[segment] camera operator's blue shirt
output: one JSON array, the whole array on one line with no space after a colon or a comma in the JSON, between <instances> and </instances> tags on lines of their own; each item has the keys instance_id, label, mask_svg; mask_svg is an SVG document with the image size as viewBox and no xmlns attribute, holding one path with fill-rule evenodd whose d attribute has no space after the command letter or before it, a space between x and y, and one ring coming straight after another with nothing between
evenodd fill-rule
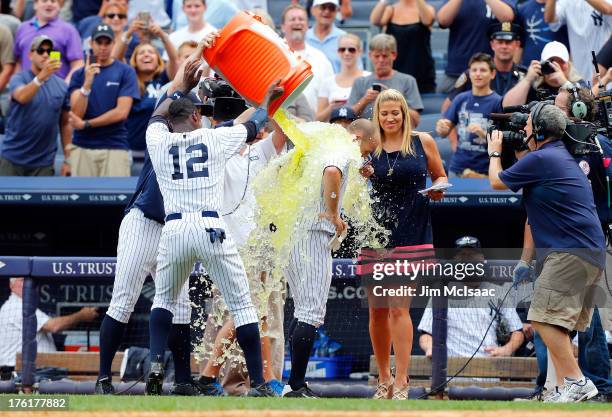
<instances>
[{"instance_id":1,"label":"camera operator's blue shirt","mask_svg":"<svg viewBox=\"0 0 612 417\"><path fill-rule=\"evenodd\" d=\"M537 251L538 260L543 261L550 252L557 251L572 253L601 268L605 267L605 240L596 211L591 188L587 179L572 156L560 140L544 144L539 150L531 152L508 169L501 172L499 176L502 182L513 191L523 190L523 200L527 213Z\"/></svg>"},{"instance_id":2,"label":"camera operator's blue shirt","mask_svg":"<svg viewBox=\"0 0 612 417\"><path fill-rule=\"evenodd\" d=\"M469 90L456 96L447 110L444 114L444 118L450 120L456 127L458 139L456 151L453 155L450 164L450 169L453 173L460 174L467 168L482 174L487 174L489 162L486 138L481 138L467 130L471 123L479 124L486 133L489 123L489 117L491 113L502 112L502 97L494 92L486 96L476 96Z\"/></svg>"}]
</instances>

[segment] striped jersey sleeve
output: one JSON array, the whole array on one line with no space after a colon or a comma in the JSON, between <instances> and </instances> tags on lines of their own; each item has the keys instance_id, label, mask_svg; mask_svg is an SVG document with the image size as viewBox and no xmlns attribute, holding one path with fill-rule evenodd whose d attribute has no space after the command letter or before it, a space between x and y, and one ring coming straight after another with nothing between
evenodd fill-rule
<instances>
[{"instance_id":1,"label":"striped jersey sleeve","mask_svg":"<svg viewBox=\"0 0 612 417\"><path fill-rule=\"evenodd\" d=\"M245 126L241 124L235 126L215 129L215 133L224 151L224 156L227 161L229 159L240 151L245 144L247 137L247 130Z\"/></svg>"},{"instance_id":2,"label":"striped jersey sleeve","mask_svg":"<svg viewBox=\"0 0 612 417\"><path fill-rule=\"evenodd\" d=\"M164 119L152 119L147 129L146 134L146 139L147 147L151 148L155 147L160 144L169 132L169 129L167 123Z\"/></svg>"}]
</instances>

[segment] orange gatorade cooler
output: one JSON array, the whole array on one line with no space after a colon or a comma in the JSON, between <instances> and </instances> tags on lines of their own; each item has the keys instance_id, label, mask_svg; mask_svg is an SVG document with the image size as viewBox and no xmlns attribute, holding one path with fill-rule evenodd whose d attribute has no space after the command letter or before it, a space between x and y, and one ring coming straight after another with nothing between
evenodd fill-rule
<instances>
[{"instance_id":1,"label":"orange gatorade cooler","mask_svg":"<svg viewBox=\"0 0 612 417\"><path fill-rule=\"evenodd\" d=\"M243 98L252 103L261 104L269 86L276 80L281 80L280 86L284 88L284 92L282 96L270 103L269 113L271 117L282 104L289 105L303 90L312 78L311 65L290 49L286 42L281 38L269 27L261 22L260 18L249 12L243 11L235 15L224 27L220 32L220 37L216 39L215 47L204 49L203 56L213 70L224 78Z\"/></svg>"}]
</instances>

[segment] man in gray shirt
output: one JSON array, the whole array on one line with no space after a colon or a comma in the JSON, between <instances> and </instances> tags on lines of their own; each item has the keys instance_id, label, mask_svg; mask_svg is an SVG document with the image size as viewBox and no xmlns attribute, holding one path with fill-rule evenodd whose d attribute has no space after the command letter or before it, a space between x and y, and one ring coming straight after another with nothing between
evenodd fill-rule
<instances>
[{"instance_id":1,"label":"man in gray shirt","mask_svg":"<svg viewBox=\"0 0 612 417\"><path fill-rule=\"evenodd\" d=\"M389 88L396 89L404 95L408 103L412 127L416 127L420 120L420 113L423 109L423 105L415 78L410 75L393 70L393 63L397 56L397 43L393 36L385 34L378 34L371 39L369 46L369 56L374 68L374 72L368 76L356 79L352 88L348 103L359 117L371 119L374 103L380 91Z\"/></svg>"}]
</instances>

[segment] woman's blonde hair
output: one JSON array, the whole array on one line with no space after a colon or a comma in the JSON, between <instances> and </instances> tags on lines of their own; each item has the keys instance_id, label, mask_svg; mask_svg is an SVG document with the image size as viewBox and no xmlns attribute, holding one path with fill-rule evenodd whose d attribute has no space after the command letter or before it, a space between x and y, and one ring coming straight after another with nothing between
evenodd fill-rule
<instances>
[{"instance_id":1,"label":"woman's blonde hair","mask_svg":"<svg viewBox=\"0 0 612 417\"><path fill-rule=\"evenodd\" d=\"M414 148L412 142L412 133L411 122L408 110L408 105L403 95L398 91L394 89L386 89L379 94L375 102L373 112L373 123L378 135L380 141L374 153L377 157L381 155L383 149L383 145L385 141L385 134L380 124L379 117L380 108L382 104L390 101L399 103L403 117L402 128L402 142L400 150L403 157L409 154L414 156Z\"/></svg>"},{"instance_id":2,"label":"woman's blonde hair","mask_svg":"<svg viewBox=\"0 0 612 417\"><path fill-rule=\"evenodd\" d=\"M130 66L132 66L136 72L138 85L141 95L143 95L145 90L145 78L143 74L139 72L137 66L136 61L138 53L144 46L151 46L155 52L157 59L157 66L153 74L153 78L155 78L161 74L165 70L165 65L163 60L158 50L151 43L147 42L142 42L136 46L130 59Z\"/></svg>"},{"instance_id":3,"label":"woman's blonde hair","mask_svg":"<svg viewBox=\"0 0 612 417\"><path fill-rule=\"evenodd\" d=\"M340 41L342 39L350 39L356 42L357 45L359 50L362 50L362 43L361 38L357 35L356 34L347 32L348 33L343 34L339 36L338 41Z\"/></svg>"}]
</instances>

